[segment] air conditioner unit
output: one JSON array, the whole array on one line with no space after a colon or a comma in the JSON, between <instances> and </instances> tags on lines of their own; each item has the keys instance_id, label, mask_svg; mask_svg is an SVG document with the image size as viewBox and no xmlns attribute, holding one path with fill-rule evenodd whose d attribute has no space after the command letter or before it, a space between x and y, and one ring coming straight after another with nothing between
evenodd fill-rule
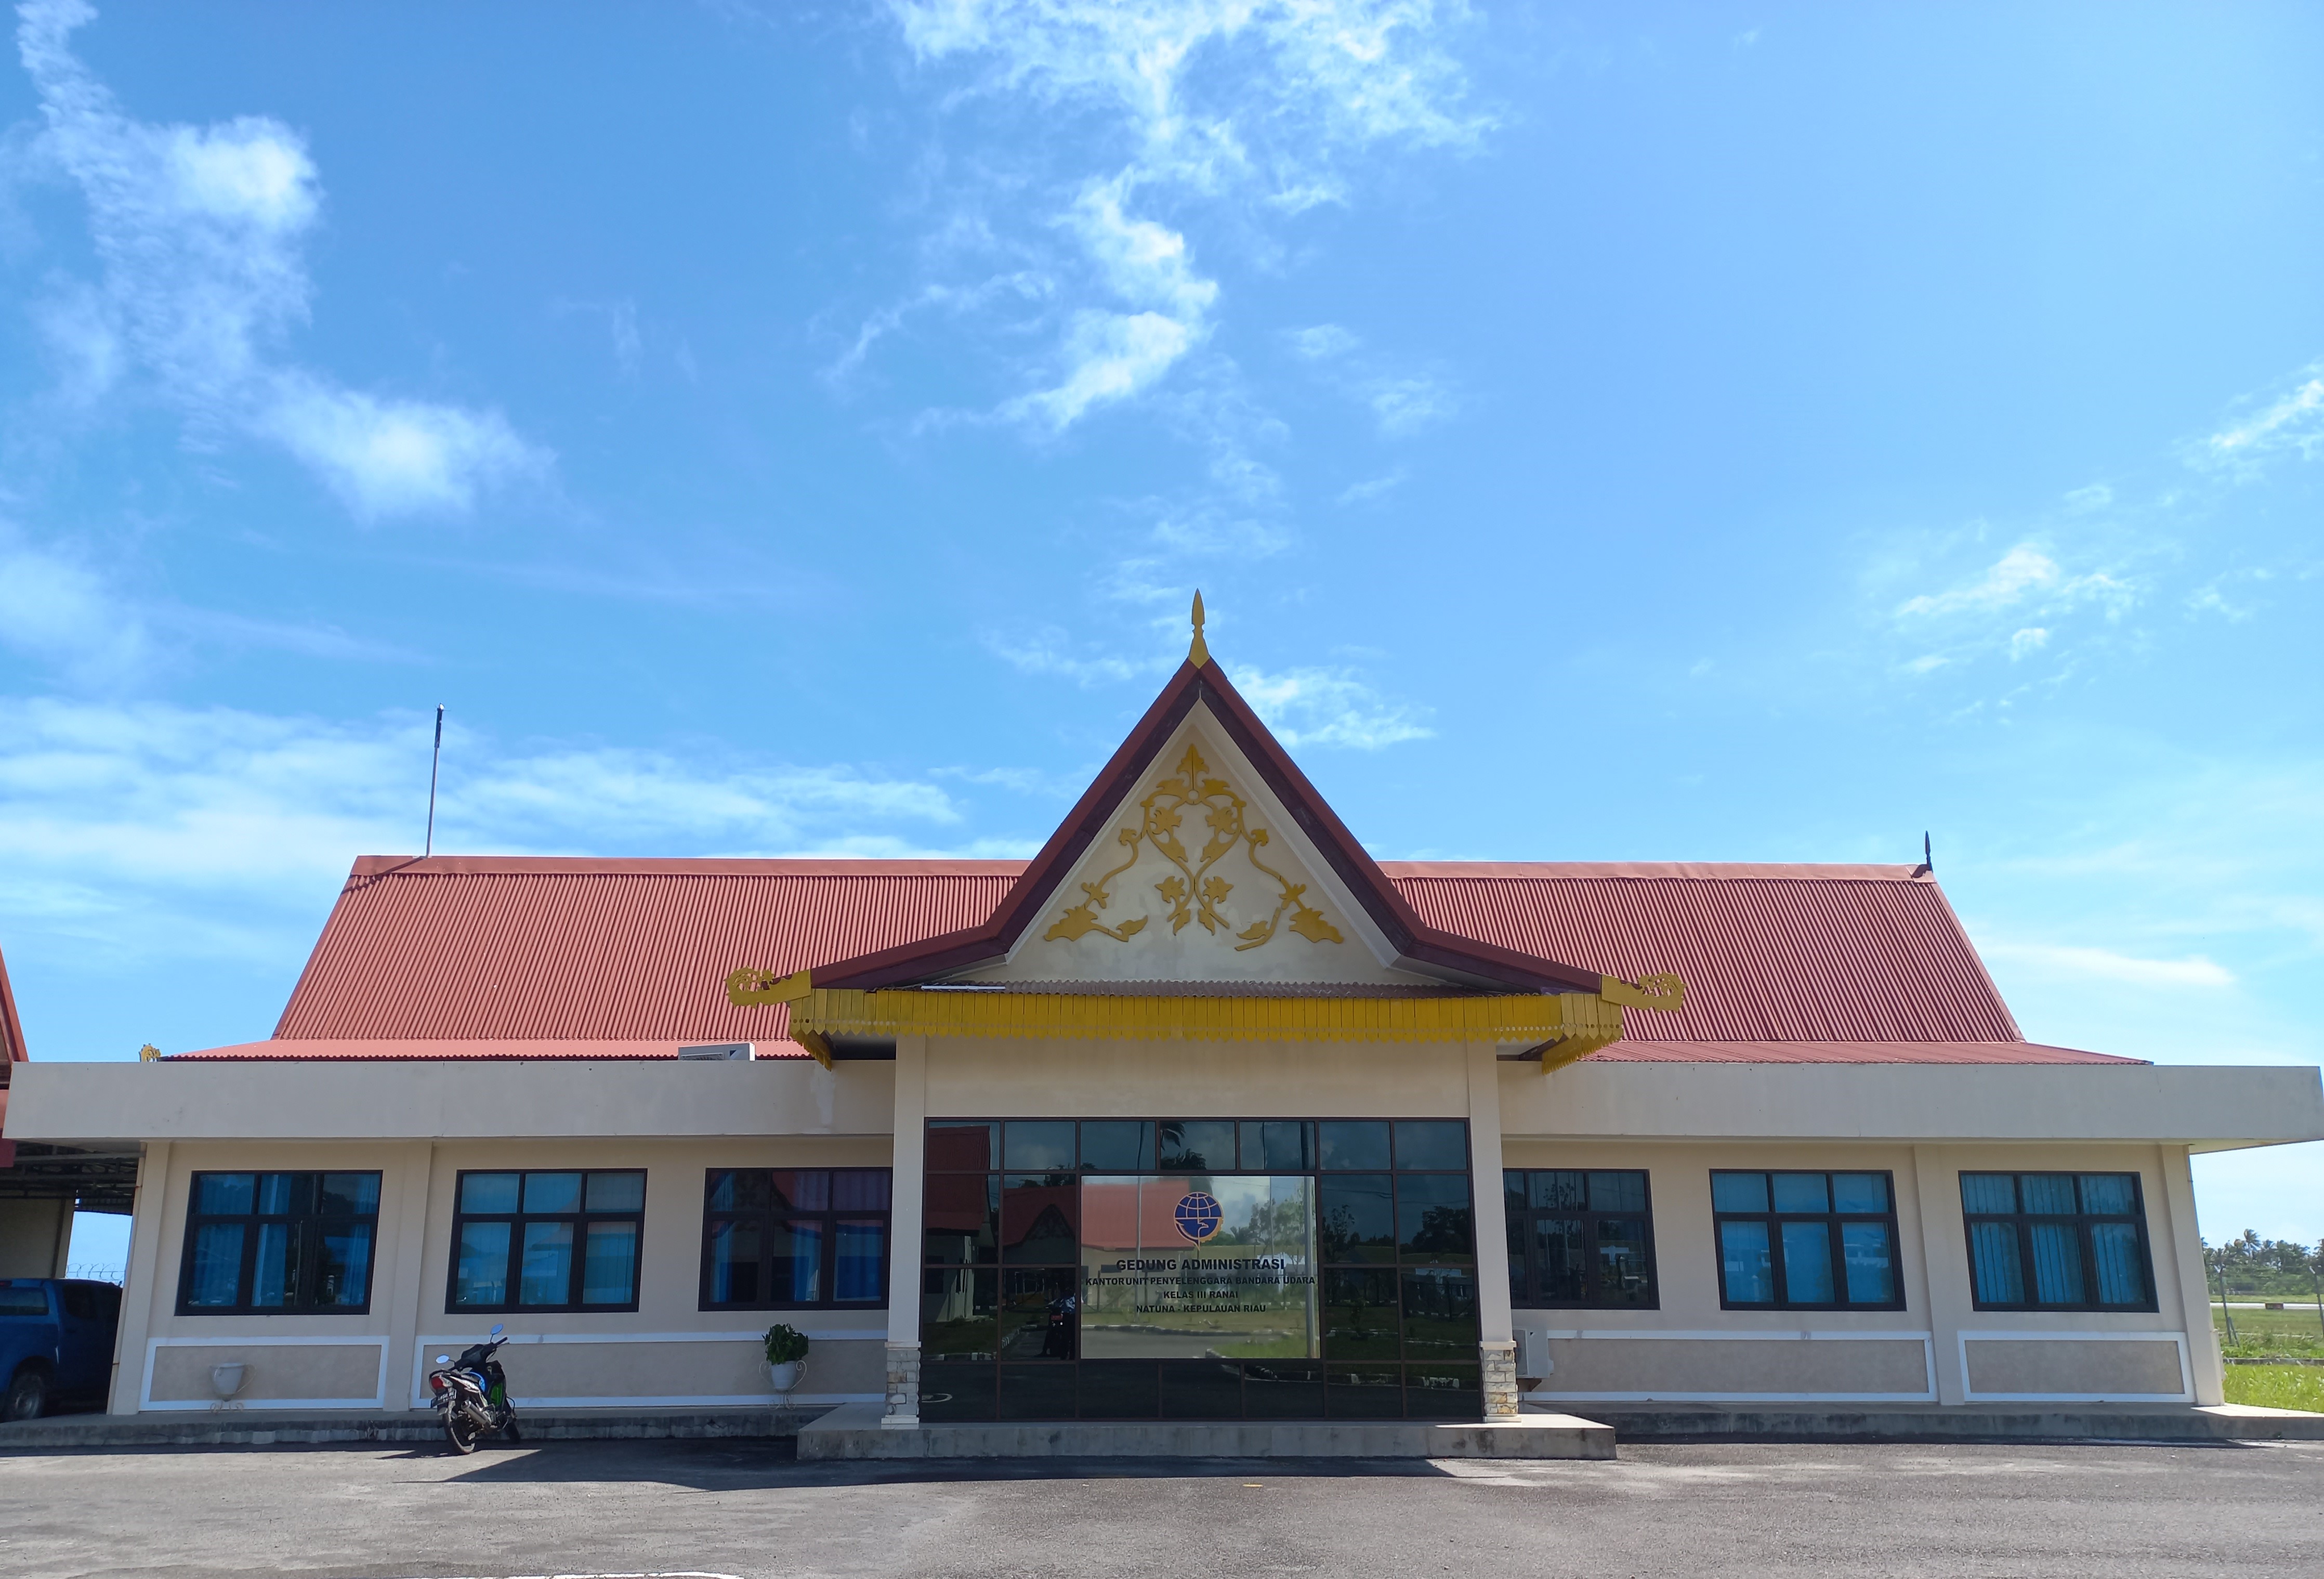
<instances>
[{"instance_id":1,"label":"air conditioner unit","mask_svg":"<svg viewBox=\"0 0 2324 1579\"><path fill-rule=\"evenodd\" d=\"M1554 1362L1549 1356L1546 1332L1537 1328L1517 1328L1515 1333L1517 1351L1516 1368L1521 1389L1527 1390L1539 1387L1554 1372Z\"/></svg>"},{"instance_id":2,"label":"air conditioner unit","mask_svg":"<svg viewBox=\"0 0 2324 1579\"><path fill-rule=\"evenodd\" d=\"M680 1047L678 1057L685 1060L720 1061L744 1061L755 1058L755 1045L748 1042L735 1042Z\"/></svg>"}]
</instances>

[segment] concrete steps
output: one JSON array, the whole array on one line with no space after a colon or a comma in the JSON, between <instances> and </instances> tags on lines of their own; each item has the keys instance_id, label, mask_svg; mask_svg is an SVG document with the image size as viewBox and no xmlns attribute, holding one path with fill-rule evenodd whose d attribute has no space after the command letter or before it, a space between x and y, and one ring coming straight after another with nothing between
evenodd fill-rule
<instances>
[{"instance_id":1,"label":"concrete steps","mask_svg":"<svg viewBox=\"0 0 2324 1579\"><path fill-rule=\"evenodd\" d=\"M881 1425L881 1405L868 1403L841 1406L798 1431L800 1459L954 1459L1050 1457L1222 1458L1329 1457L1610 1459L1616 1456L1614 1430L1598 1422L1562 1414L1528 1414L1515 1421L1491 1424L1408 1421L1216 1422L1102 1421L927 1424L911 1429L887 1429Z\"/></svg>"}]
</instances>

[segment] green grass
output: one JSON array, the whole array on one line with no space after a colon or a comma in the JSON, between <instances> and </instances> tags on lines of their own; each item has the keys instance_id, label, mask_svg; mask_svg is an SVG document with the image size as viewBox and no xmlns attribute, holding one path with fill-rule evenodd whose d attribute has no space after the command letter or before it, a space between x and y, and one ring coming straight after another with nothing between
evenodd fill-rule
<instances>
[{"instance_id":1,"label":"green grass","mask_svg":"<svg viewBox=\"0 0 2324 1579\"><path fill-rule=\"evenodd\" d=\"M2324 1367L2304 1366L2231 1365L2225 1367L2225 1399L2227 1403L2269 1408L2324 1412Z\"/></svg>"},{"instance_id":2,"label":"green grass","mask_svg":"<svg viewBox=\"0 0 2324 1579\"><path fill-rule=\"evenodd\" d=\"M2313 1309L2276 1311L2238 1309L2234 1314L2236 1342L2227 1343L2225 1316L2216 1305L2212 1307L2213 1325L2226 1355L2257 1358L2278 1356L2324 1358L2324 1328Z\"/></svg>"}]
</instances>

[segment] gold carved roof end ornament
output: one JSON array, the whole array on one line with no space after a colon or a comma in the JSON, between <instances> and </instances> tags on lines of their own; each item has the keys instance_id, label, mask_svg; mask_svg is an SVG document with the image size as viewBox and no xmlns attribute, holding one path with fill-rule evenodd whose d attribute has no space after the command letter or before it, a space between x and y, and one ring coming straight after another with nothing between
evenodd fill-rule
<instances>
[{"instance_id":1,"label":"gold carved roof end ornament","mask_svg":"<svg viewBox=\"0 0 2324 1579\"><path fill-rule=\"evenodd\" d=\"M1284 926L1314 943L1343 943L1342 931L1305 898L1307 889L1266 863L1258 852L1271 841L1268 830L1247 825L1247 804L1203 759L1191 742L1174 772L1159 780L1141 802L1139 824L1119 829L1115 836L1125 851L1123 861L1093 882L1083 882L1084 900L1065 909L1043 936L1045 940L1076 941L1095 932L1122 942L1144 928L1148 918L1141 915L1108 927L1095 914L1111 904L1112 882L1137 862L1142 842L1176 869L1152 886L1169 909L1168 919L1174 935L1194 922L1216 937L1231 928L1221 907L1236 886L1215 869L1227 854L1242 847L1251 866L1275 882L1277 891L1271 913L1235 932L1237 953L1262 946ZM1185 837L1197 830L1204 834L1199 849L1189 849ZM1200 648L1198 594L1196 642ZM1200 830L1189 825L1198 816Z\"/></svg>"},{"instance_id":2,"label":"gold carved roof end ornament","mask_svg":"<svg viewBox=\"0 0 2324 1579\"><path fill-rule=\"evenodd\" d=\"M1611 1002L1626 1007L1675 1011L1684 1007L1685 988L1681 977L1671 974L1657 974L1643 977L1635 984L1618 977L1605 976L1600 993Z\"/></svg>"},{"instance_id":3,"label":"gold carved roof end ornament","mask_svg":"<svg viewBox=\"0 0 2324 1579\"><path fill-rule=\"evenodd\" d=\"M1204 632L1205 615L1201 594L1198 588L1194 595L1191 612L1192 635L1187 660L1196 668L1204 667L1209 660L1209 653Z\"/></svg>"}]
</instances>

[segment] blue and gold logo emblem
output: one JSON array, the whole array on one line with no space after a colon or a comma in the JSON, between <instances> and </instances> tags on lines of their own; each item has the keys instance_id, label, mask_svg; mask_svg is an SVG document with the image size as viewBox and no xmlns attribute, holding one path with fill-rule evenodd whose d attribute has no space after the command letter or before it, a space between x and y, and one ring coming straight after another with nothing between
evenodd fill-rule
<instances>
[{"instance_id":1,"label":"blue and gold logo emblem","mask_svg":"<svg viewBox=\"0 0 2324 1579\"><path fill-rule=\"evenodd\" d=\"M1176 1229L1186 1240L1198 1244L1207 1242L1220 1231L1222 1220L1222 1207L1215 1197L1206 1192L1194 1191L1186 1194L1176 1205L1174 1214Z\"/></svg>"}]
</instances>

